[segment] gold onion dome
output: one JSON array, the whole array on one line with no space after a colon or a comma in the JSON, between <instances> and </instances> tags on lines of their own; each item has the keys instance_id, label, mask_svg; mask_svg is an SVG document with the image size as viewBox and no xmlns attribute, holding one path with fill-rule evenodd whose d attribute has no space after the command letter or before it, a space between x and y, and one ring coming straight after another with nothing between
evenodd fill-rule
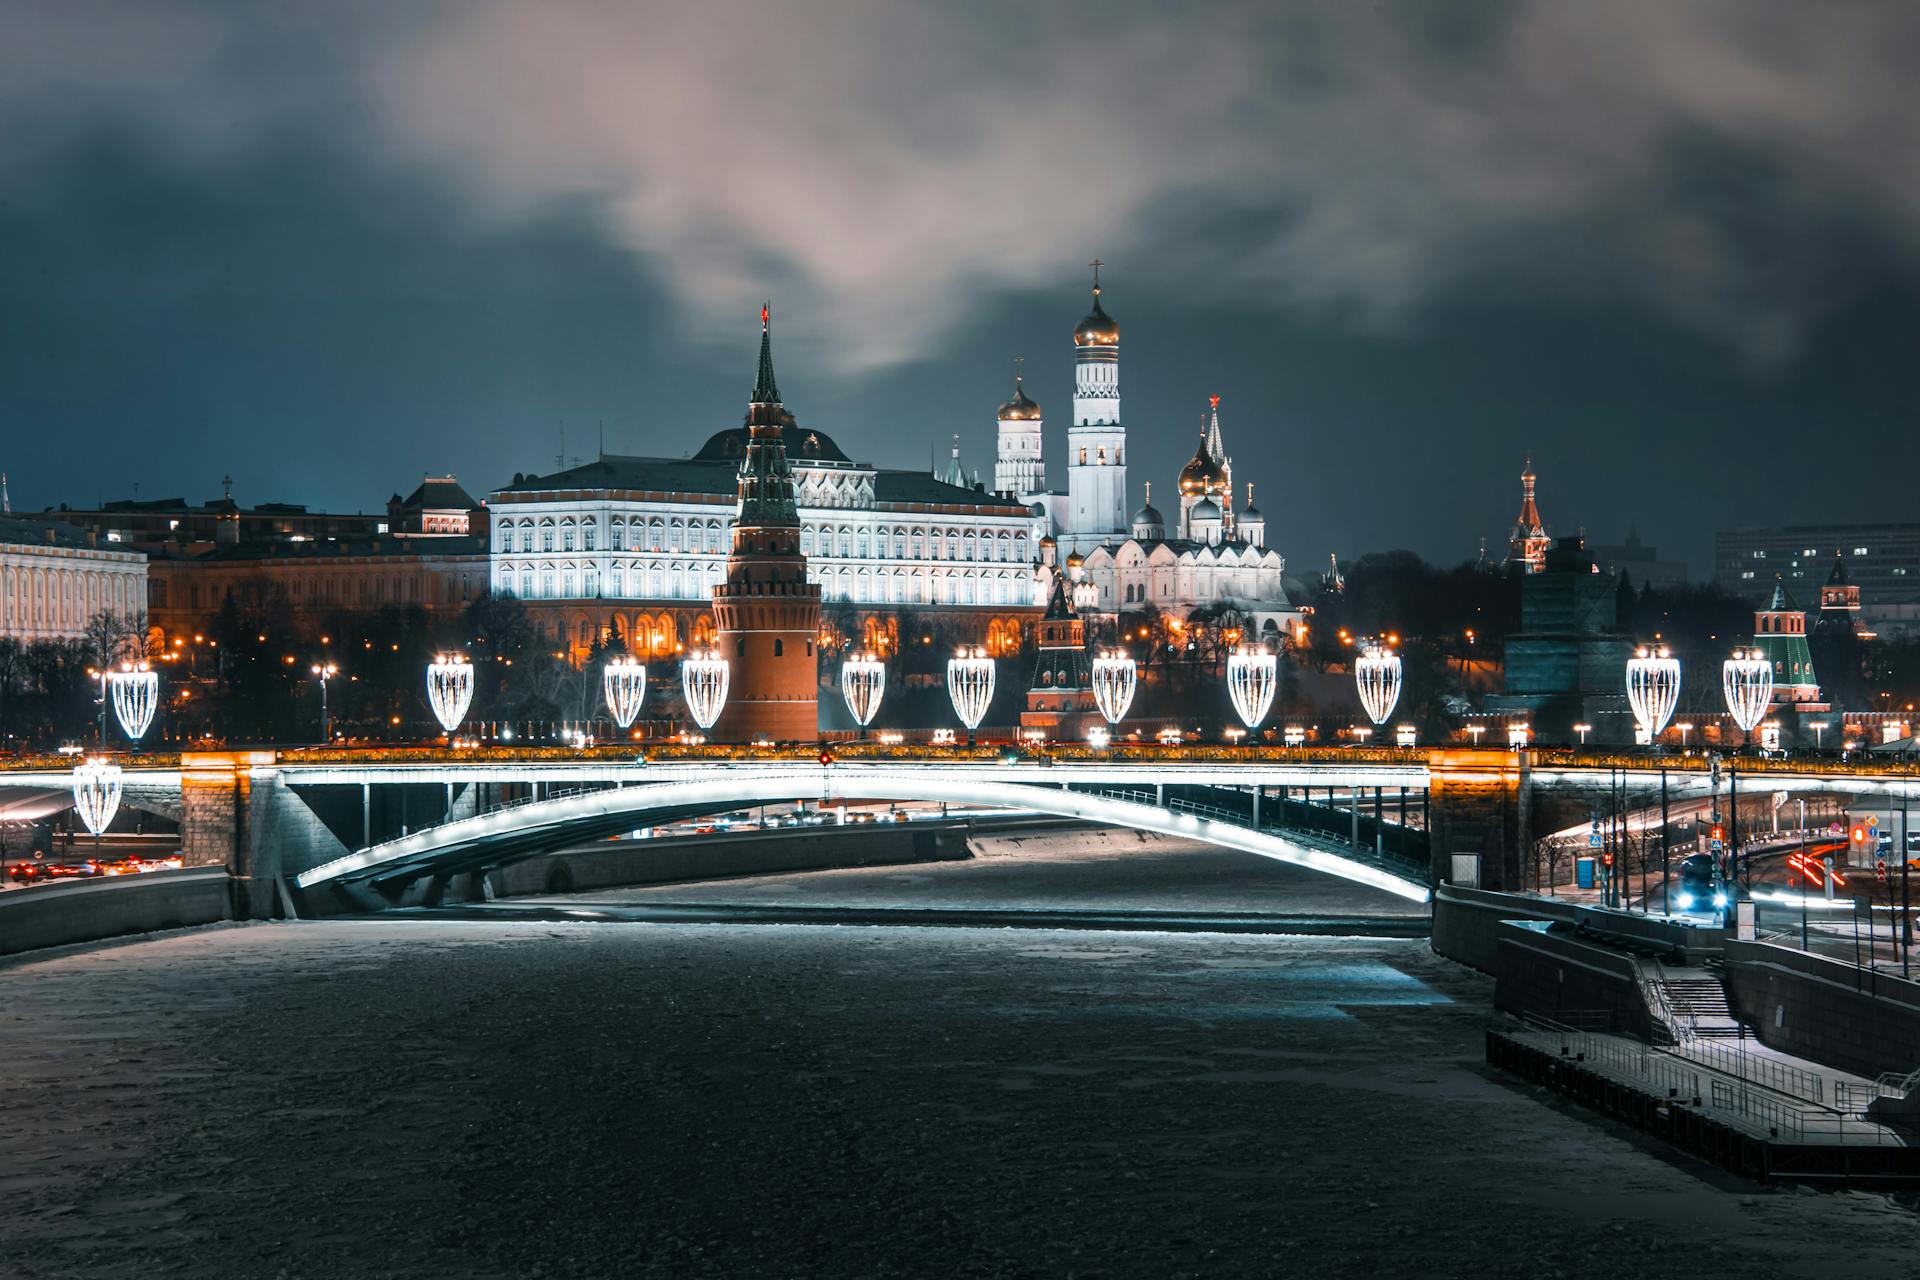
<instances>
[{"instance_id":1,"label":"gold onion dome","mask_svg":"<svg viewBox=\"0 0 1920 1280\"><path fill-rule=\"evenodd\" d=\"M1075 346L1117 346L1120 339L1119 324L1105 313L1100 303L1099 292L1096 287L1092 309L1076 328L1074 335Z\"/></svg>"},{"instance_id":2,"label":"gold onion dome","mask_svg":"<svg viewBox=\"0 0 1920 1280\"><path fill-rule=\"evenodd\" d=\"M1021 379L1016 378L1016 391L1013 397L1001 405L998 411L998 421L1039 421L1042 416L1041 407L1026 394Z\"/></svg>"},{"instance_id":3,"label":"gold onion dome","mask_svg":"<svg viewBox=\"0 0 1920 1280\"><path fill-rule=\"evenodd\" d=\"M1225 473L1207 452L1204 434L1194 456L1180 472L1178 483L1182 494L1211 493L1221 491L1226 483Z\"/></svg>"}]
</instances>

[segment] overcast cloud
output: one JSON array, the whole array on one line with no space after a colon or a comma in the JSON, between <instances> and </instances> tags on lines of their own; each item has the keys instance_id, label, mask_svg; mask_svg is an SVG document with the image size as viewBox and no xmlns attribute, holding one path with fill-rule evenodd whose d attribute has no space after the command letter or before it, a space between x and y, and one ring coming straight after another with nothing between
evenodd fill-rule
<instances>
[{"instance_id":1,"label":"overcast cloud","mask_svg":"<svg viewBox=\"0 0 1920 1280\"><path fill-rule=\"evenodd\" d=\"M854 369L919 356L983 294L1059 277L1096 252L1136 279L1176 269L1192 289L1383 325L1414 324L1429 301L1486 280L1636 297L1764 362L1790 357L1803 330L1850 285L1827 271L1818 227L1830 221L1911 249L1920 213L1920 128L1908 94L1920 53L1920 9L1908 4L1567 3L1185 5L1176 24L1156 5L661 4L221 5L94 2L9 5L0 50L0 125L15 161L103 124L134 128L191 165L306 129L377 162L433 166L467 197L450 219L515 220L559 201L589 200L612 236L662 272L697 325L730 322L778 280L817 310L834 355ZM1256 229L1223 261L1184 241L1227 214ZM1735 181L1691 182L1706 148L1743 157Z\"/></svg>"}]
</instances>

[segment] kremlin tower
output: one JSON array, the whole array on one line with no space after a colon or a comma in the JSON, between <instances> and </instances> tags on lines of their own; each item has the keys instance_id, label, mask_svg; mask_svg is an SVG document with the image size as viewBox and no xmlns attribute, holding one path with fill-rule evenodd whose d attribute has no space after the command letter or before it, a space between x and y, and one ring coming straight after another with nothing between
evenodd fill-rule
<instances>
[{"instance_id":1,"label":"kremlin tower","mask_svg":"<svg viewBox=\"0 0 1920 1280\"><path fill-rule=\"evenodd\" d=\"M795 421L781 403L771 361L769 311L763 306L758 374L746 416L747 440L738 472L737 495L725 581L712 590L719 654L730 662L731 693L711 736L717 742L818 740L818 661L815 646L820 614L820 588L808 581L806 558L799 548L801 527L796 507L794 479L784 437Z\"/></svg>"},{"instance_id":2,"label":"kremlin tower","mask_svg":"<svg viewBox=\"0 0 1920 1280\"><path fill-rule=\"evenodd\" d=\"M1536 477L1529 457L1522 471L1523 503L1510 537L1510 553L1506 564L1520 566L1523 573L1538 573L1544 568L1547 552L1551 543L1537 508L1535 496Z\"/></svg>"}]
</instances>

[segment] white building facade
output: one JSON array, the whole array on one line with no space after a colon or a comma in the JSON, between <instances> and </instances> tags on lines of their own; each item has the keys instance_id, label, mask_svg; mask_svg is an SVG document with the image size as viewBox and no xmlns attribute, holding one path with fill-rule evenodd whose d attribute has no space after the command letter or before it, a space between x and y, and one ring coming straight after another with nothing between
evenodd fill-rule
<instances>
[{"instance_id":1,"label":"white building facade","mask_svg":"<svg viewBox=\"0 0 1920 1280\"><path fill-rule=\"evenodd\" d=\"M527 600L601 599L706 603L724 574L742 429L718 432L692 460L611 456L547 477L522 477L492 495L492 590ZM886 470L851 461L822 433L789 427L787 445L797 480L802 552L825 601L877 606L998 606L1033 608L1039 604L1034 521L1023 506L918 473Z\"/></svg>"},{"instance_id":2,"label":"white building facade","mask_svg":"<svg viewBox=\"0 0 1920 1280\"><path fill-rule=\"evenodd\" d=\"M147 559L145 554L100 546L78 529L46 522L0 519L0 635L27 642L79 638L94 615L105 613L133 622L144 620L147 612Z\"/></svg>"}]
</instances>

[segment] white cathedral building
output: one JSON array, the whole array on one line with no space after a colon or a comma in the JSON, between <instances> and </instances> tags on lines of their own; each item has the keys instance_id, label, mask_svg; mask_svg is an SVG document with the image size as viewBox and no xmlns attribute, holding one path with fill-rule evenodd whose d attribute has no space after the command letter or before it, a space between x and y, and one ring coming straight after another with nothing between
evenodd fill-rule
<instances>
[{"instance_id":1,"label":"white cathedral building","mask_svg":"<svg viewBox=\"0 0 1920 1280\"><path fill-rule=\"evenodd\" d=\"M1086 611L1115 614L1155 609L1178 617L1202 607L1227 606L1243 613L1263 639L1296 635L1305 619L1288 598L1283 583L1285 558L1265 545L1264 517L1253 504L1250 483L1245 507L1235 512L1232 462L1222 442L1217 397L1212 395L1195 454L1178 476L1178 520L1172 531L1149 499L1127 514L1126 430L1120 417L1118 324L1104 311L1096 262L1091 311L1074 330L1075 384L1072 421L1067 432L1067 490L1063 493L1045 488L1043 414L1017 373L1014 395L998 409L995 487L1003 496L1028 504L1078 587L1075 600Z\"/></svg>"}]
</instances>

